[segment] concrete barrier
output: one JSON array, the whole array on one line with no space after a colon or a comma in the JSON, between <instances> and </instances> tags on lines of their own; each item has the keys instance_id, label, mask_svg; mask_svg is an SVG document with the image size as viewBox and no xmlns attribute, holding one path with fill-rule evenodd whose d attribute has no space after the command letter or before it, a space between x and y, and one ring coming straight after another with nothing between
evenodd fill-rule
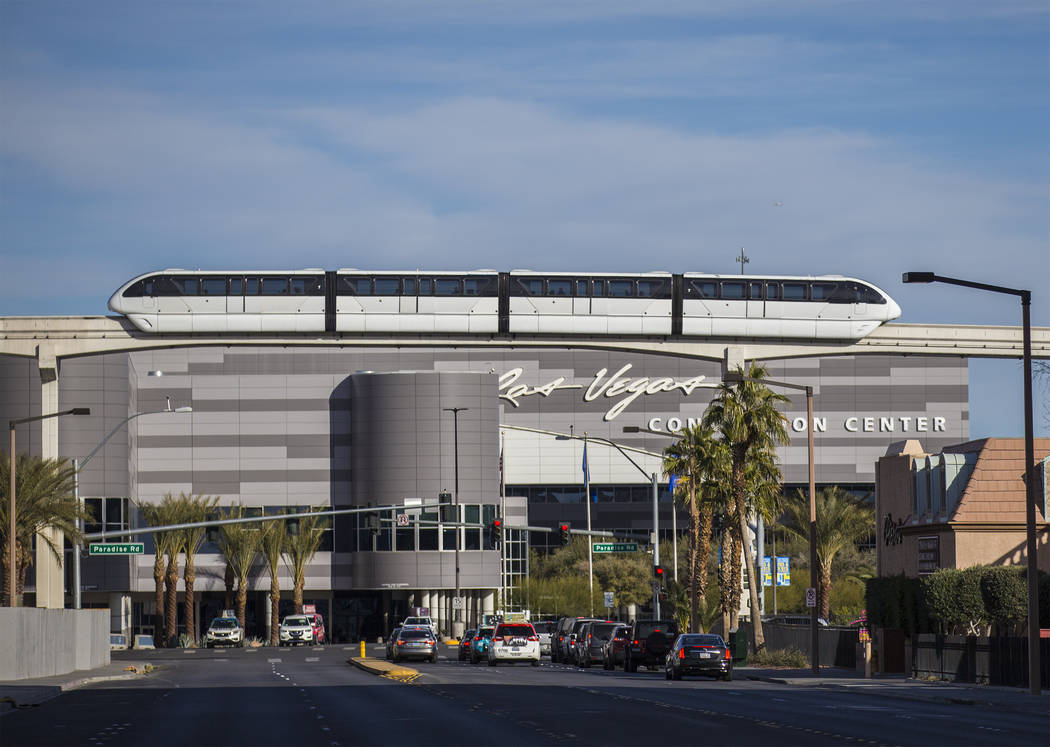
<instances>
[{"instance_id":1,"label":"concrete barrier","mask_svg":"<svg viewBox=\"0 0 1050 747\"><path fill-rule=\"evenodd\" d=\"M77 670L85 670L105 666L110 663L109 631L110 623L108 610L77 610L0 607L0 630L4 631L0 638L0 680L17 680L65 674Z\"/></svg>"}]
</instances>

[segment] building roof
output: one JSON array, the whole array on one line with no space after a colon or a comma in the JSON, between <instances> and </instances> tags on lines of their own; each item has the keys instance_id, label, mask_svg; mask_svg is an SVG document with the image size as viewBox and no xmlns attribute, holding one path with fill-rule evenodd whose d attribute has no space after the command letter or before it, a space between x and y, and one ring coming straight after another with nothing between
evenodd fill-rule
<instances>
[{"instance_id":1,"label":"building roof","mask_svg":"<svg viewBox=\"0 0 1050 747\"><path fill-rule=\"evenodd\" d=\"M987 438L946 447L943 454L978 454L976 464L953 516L951 521L978 523L997 522L1026 523L1025 501L1025 486L1022 477L1024 470L1024 440L1019 438ZM1035 458L1042 461L1050 454L1050 438L1035 439ZM1037 515L1037 521L1046 519Z\"/></svg>"}]
</instances>

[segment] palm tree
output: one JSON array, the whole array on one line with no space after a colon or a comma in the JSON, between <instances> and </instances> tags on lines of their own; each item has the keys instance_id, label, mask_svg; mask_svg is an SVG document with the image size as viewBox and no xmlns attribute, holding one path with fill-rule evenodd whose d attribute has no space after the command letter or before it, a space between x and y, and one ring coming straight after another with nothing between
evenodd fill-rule
<instances>
[{"instance_id":1,"label":"palm tree","mask_svg":"<svg viewBox=\"0 0 1050 747\"><path fill-rule=\"evenodd\" d=\"M266 563L270 578L270 616L269 645L275 647L279 645L279 628L278 624L280 595L279 572L279 563L284 550L287 537L286 523L283 519L263 522L262 553Z\"/></svg>"},{"instance_id":2,"label":"palm tree","mask_svg":"<svg viewBox=\"0 0 1050 747\"><path fill-rule=\"evenodd\" d=\"M303 592L305 584L305 569L319 548L327 523L323 517L314 516L296 519L297 525L293 524L288 534L285 550L286 561L293 577L293 601L295 614L302 614ZM311 511L321 511L323 507L309 509Z\"/></svg>"},{"instance_id":3,"label":"palm tree","mask_svg":"<svg viewBox=\"0 0 1050 747\"><path fill-rule=\"evenodd\" d=\"M220 528L220 549L233 573L237 581L236 598L236 614L240 625L244 630L247 593L250 573L261 545L263 532L256 523L223 525ZM240 518L246 515L245 507L240 505L230 507L230 518Z\"/></svg>"},{"instance_id":4,"label":"palm tree","mask_svg":"<svg viewBox=\"0 0 1050 747\"><path fill-rule=\"evenodd\" d=\"M679 477L676 494L684 498L690 512L689 558L689 632L701 632L700 608L706 604L707 568L710 553L713 501L718 494L718 483L721 477L720 467L726 463L723 444L717 440L711 428L699 424L683 431L679 439L664 450L664 471Z\"/></svg>"},{"instance_id":5,"label":"palm tree","mask_svg":"<svg viewBox=\"0 0 1050 747\"><path fill-rule=\"evenodd\" d=\"M777 444L787 444L789 439L783 414L777 409L777 403L790 401L786 396L772 391L759 381L751 381L746 379L734 385L724 384L720 387L718 396L712 401L703 417L703 424L719 432L728 449L730 458L730 482L741 542L747 537L748 499L748 486L745 472L748 462L760 454L771 454ZM758 597L758 579L754 555L745 551L744 556L749 588L754 651L761 651L765 646ZM748 372L740 371L752 379L763 379L767 373L764 367L752 363Z\"/></svg>"},{"instance_id":6,"label":"palm tree","mask_svg":"<svg viewBox=\"0 0 1050 747\"><path fill-rule=\"evenodd\" d=\"M838 486L833 486L816 491L816 550L818 570L818 607L822 618L830 619L831 570L834 559L839 552L869 537L875 528L874 509L863 500L853 496ZM799 490L794 497L786 506L786 520L783 527L791 534L807 544L809 540L809 499Z\"/></svg>"},{"instance_id":7,"label":"palm tree","mask_svg":"<svg viewBox=\"0 0 1050 747\"><path fill-rule=\"evenodd\" d=\"M183 530L183 539L186 556L183 576L185 589L184 614L186 621L186 633L192 647L196 647L195 592L195 556L205 539L206 530L203 526ZM181 520L185 523L197 523L207 521L219 498L207 496L189 496L181 492L179 498Z\"/></svg>"},{"instance_id":8,"label":"palm tree","mask_svg":"<svg viewBox=\"0 0 1050 747\"><path fill-rule=\"evenodd\" d=\"M156 609L154 630L155 642L162 646L171 644L174 637L177 609L177 557L184 543L180 531L153 532L155 548L155 558L153 570ZM172 525L181 522L180 505L170 493L165 495L159 503L147 503L136 501L135 504L147 526L155 527Z\"/></svg>"},{"instance_id":9,"label":"palm tree","mask_svg":"<svg viewBox=\"0 0 1050 747\"><path fill-rule=\"evenodd\" d=\"M61 559L62 547L56 543L50 530L64 534L74 543L82 537L77 524L78 519L90 519L91 515L78 503L73 494L74 469L66 460L35 457L23 453L16 457L16 502L15 513L16 589L8 589L9 573L9 511L10 459L6 453L0 460L0 532L3 548L3 588L5 600L9 606L13 593L20 606L27 568L33 563L32 543L34 538L45 543L56 559Z\"/></svg>"}]
</instances>

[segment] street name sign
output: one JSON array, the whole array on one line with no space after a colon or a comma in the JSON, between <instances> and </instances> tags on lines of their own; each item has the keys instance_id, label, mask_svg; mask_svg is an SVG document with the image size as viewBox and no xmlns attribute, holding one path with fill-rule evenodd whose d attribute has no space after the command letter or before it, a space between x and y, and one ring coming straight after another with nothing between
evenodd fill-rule
<instances>
[{"instance_id":1,"label":"street name sign","mask_svg":"<svg viewBox=\"0 0 1050 747\"><path fill-rule=\"evenodd\" d=\"M89 555L140 555L144 553L144 543L90 543L89 548Z\"/></svg>"},{"instance_id":2,"label":"street name sign","mask_svg":"<svg viewBox=\"0 0 1050 747\"><path fill-rule=\"evenodd\" d=\"M634 552L638 551L638 543L593 543L593 552L609 553L616 552Z\"/></svg>"}]
</instances>

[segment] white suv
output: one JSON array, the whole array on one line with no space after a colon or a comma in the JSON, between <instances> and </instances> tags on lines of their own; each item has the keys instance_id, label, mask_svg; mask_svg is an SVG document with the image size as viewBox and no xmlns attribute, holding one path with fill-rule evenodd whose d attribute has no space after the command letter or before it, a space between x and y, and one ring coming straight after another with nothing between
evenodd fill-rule
<instances>
[{"instance_id":1,"label":"white suv","mask_svg":"<svg viewBox=\"0 0 1050 747\"><path fill-rule=\"evenodd\" d=\"M529 661L532 666L538 666L540 659L540 645L538 636L533 626L528 623L501 623L495 629L491 643L488 649L488 666L495 666L500 662Z\"/></svg>"},{"instance_id":2,"label":"white suv","mask_svg":"<svg viewBox=\"0 0 1050 747\"><path fill-rule=\"evenodd\" d=\"M279 628L279 640L282 645L299 645L312 644L314 636L312 623L309 617L305 615L293 615L284 618Z\"/></svg>"},{"instance_id":3,"label":"white suv","mask_svg":"<svg viewBox=\"0 0 1050 747\"><path fill-rule=\"evenodd\" d=\"M425 627L429 628L436 638L437 632L431 617L427 616L412 616L406 618L401 625L402 628L415 627Z\"/></svg>"},{"instance_id":4,"label":"white suv","mask_svg":"<svg viewBox=\"0 0 1050 747\"><path fill-rule=\"evenodd\" d=\"M236 617L219 617L213 619L204 636L204 643L206 648L211 648L218 645L243 647L245 642L243 630L240 626Z\"/></svg>"}]
</instances>

